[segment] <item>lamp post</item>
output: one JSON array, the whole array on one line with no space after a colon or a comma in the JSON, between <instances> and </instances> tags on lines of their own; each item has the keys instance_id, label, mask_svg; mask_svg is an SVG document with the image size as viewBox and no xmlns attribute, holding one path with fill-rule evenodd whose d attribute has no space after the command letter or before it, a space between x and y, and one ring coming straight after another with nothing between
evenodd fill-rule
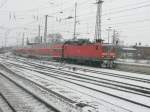
<instances>
[{"instance_id":1,"label":"lamp post","mask_svg":"<svg viewBox=\"0 0 150 112\"><path fill-rule=\"evenodd\" d=\"M76 40L77 39L77 35L76 30L78 21L77 20L77 2L75 2L75 8L74 17L70 16L69 16L65 19L74 19L74 27L73 36L73 40Z\"/></svg>"}]
</instances>

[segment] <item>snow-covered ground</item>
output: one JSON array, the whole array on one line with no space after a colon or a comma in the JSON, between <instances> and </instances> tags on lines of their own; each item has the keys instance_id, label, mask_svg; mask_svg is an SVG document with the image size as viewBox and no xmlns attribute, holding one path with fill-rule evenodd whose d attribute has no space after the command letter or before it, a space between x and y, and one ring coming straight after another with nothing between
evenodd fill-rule
<instances>
[{"instance_id":1,"label":"snow-covered ground","mask_svg":"<svg viewBox=\"0 0 150 112\"><path fill-rule=\"evenodd\" d=\"M135 109L139 110L135 112L147 112L148 109L141 107L143 106L138 106L129 102L124 101L108 95L94 91L90 89L85 88L78 85L74 84L64 81L52 77L48 77L42 74L32 71L24 69L19 69L17 68L16 70L23 74L26 78L27 77L32 80L35 81L40 84L46 84L48 88L69 98L74 99L78 102L82 102L87 103L90 105L97 105L98 110L103 110L103 112L110 112L113 110L115 110L117 112L123 112L128 110L129 111L134 111ZM126 93L119 93L119 91L112 90L101 87L97 87L93 85L86 83L85 85L90 86L94 89L98 89L102 91L108 91L106 92L117 94L117 95L120 94L120 96L126 96ZM137 97L137 95L133 96L127 96L133 99L137 100L146 104L147 103L149 102L148 98L147 101L141 97ZM79 83L83 85L83 83ZM78 82L73 81L76 83ZM39 81L40 79L40 83Z\"/></svg>"},{"instance_id":2,"label":"snow-covered ground","mask_svg":"<svg viewBox=\"0 0 150 112\"><path fill-rule=\"evenodd\" d=\"M127 59L117 59L116 62L128 63L131 64L144 65L149 65L150 67L150 60L141 60Z\"/></svg>"},{"instance_id":3,"label":"snow-covered ground","mask_svg":"<svg viewBox=\"0 0 150 112\"><path fill-rule=\"evenodd\" d=\"M78 102L85 102L91 105L97 105L98 110L102 111L103 112L122 112L126 111L141 112L150 112L149 108L143 107L120 99L103 93L102 92L106 92L123 98L127 98L130 100L144 104L149 105L150 107L150 99L143 96L133 94L115 90L112 89L94 85L83 81L78 81L70 79L72 83L56 78L49 76L48 76L33 70L37 68L34 68L27 64L15 61L15 59L11 59L13 60L7 60L7 62L17 64L21 66L24 66L32 68L32 70L28 70L23 68L12 67L12 69L23 75L25 77L42 85L46 84L45 86L50 89L69 98L73 99ZM82 70L78 69L78 68L82 68L89 69L112 74L116 74L122 76L127 76L139 78L150 79L150 76L146 75L119 71L113 70L95 68L91 67L87 67L76 65L63 64L63 66L56 62L47 62L43 63L45 61L40 61L43 62L38 61L28 60L28 62L32 62L32 63L54 68L73 72L82 74L86 76L93 76L98 78L102 78L115 81L136 85L140 86L144 88L146 87L149 88L150 84L138 81L131 80L122 78L104 75L103 73L91 73L84 70ZM74 71L69 67L76 67L77 69ZM49 73L49 71L42 70L38 70L42 72ZM66 78L63 75L62 79L66 79L68 78L72 76L69 76ZM91 89L90 88L92 88L96 90L103 91L101 92L95 91ZM50 74L56 77L57 76L58 78L58 74ZM79 85L83 85L89 87L91 87L87 88ZM5 60L1 59L2 63L3 62ZM78 85L74 84L77 83ZM53 65L58 65L56 66Z\"/></svg>"}]
</instances>

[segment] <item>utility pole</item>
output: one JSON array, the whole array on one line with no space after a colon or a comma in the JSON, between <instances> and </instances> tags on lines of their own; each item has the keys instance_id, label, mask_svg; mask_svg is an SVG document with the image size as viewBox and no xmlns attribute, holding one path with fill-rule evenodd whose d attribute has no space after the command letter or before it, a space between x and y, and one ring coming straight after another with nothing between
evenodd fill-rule
<instances>
[{"instance_id":1,"label":"utility pole","mask_svg":"<svg viewBox=\"0 0 150 112\"><path fill-rule=\"evenodd\" d=\"M7 46L7 34L5 34L5 49Z\"/></svg>"},{"instance_id":2,"label":"utility pole","mask_svg":"<svg viewBox=\"0 0 150 112\"><path fill-rule=\"evenodd\" d=\"M24 46L24 39L25 33L23 33L22 38L22 46Z\"/></svg>"},{"instance_id":3,"label":"utility pole","mask_svg":"<svg viewBox=\"0 0 150 112\"><path fill-rule=\"evenodd\" d=\"M41 31L41 27L42 26L38 25L38 38L40 39L40 43L42 43Z\"/></svg>"},{"instance_id":4,"label":"utility pole","mask_svg":"<svg viewBox=\"0 0 150 112\"><path fill-rule=\"evenodd\" d=\"M44 36L44 43L46 43L47 37L47 25L48 15L45 15L45 23Z\"/></svg>"},{"instance_id":5,"label":"utility pole","mask_svg":"<svg viewBox=\"0 0 150 112\"><path fill-rule=\"evenodd\" d=\"M19 47L18 42L19 42L18 39L19 38L16 38L17 48Z\"/></svg>"},{"instance_id":6,"label":"utility pole","mask_svg":"<svg viewBox=\"0 0 150 112\"><path fill-rule=\"evenodd\" d=\"M4 39L5 43L4 41L5 45L5 49L7 46L7 37L10 32L10 29L6 29L8 30L6 31L4 37L5 35L5 41Z\"/></svg>"},{"instance_id":7,"label":"utility pole","mask_svg":"<svg viewBox=\"0 0 150 112\"><path fill-rule=\"evenodd\" d=\"M96 4L97 4L97 12L96 19L95 32L95 41L97 42L101 42L102 41L101 34L101 21L102 9L102 5L103 1L102 0L98 0Z\"/></svg>"},{"instance_id":8,"label":"utility pole","mask_svg":"<svg viewBox=\"0 0 150 112\"><path fill-rule=\"evenodd\" d=\"M28 38L27 36L26 43L28 46L30 43Z\"/></svg>"},{"instance_id":9,"label":"utility pole","mask_svg":"<svg viewBox=\"0 0 150 112\"><path fill-rule=\"evenodd\" d=\"M113 38L112 43L115 44L116 44L116 30L113 30Z\"/></svg>"},{"instance_id":10,"label":"utility pole","mask_svg":"<svg viewBox=\"0 0 150 112\"><path fill-rule=\"evenodd\" d=\"M38 37L40 37L41 33L40 35L41 29L40 25L38 25L38 26Z\"/></svg>"},{"instance_id":11,"label":"utility pole","mask_svg":"<svg viewBox=\"0 0 150 112\"><path fill-rule=\"evenodd\" d=\"M76 29L77 19L76 21L77 13L77 1L75 4L75 9L74 22L74 32L73 36L74 34L73 40L77 39L76 38Z\"/></svg>"}]
</instances>

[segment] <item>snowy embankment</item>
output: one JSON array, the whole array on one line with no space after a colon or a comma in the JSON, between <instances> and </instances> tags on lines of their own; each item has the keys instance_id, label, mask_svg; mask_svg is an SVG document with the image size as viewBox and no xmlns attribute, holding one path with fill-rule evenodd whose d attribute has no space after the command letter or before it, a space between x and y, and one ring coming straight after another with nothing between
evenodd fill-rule
<instances>
[{"instance_id":1,"label":"snowy embankment","mask_svg":"<svg viewBox=\"0 0 150 112\"><path fill-rule=\"evenodd\" d=\"M118 59L115 63L117 64L116 68L120 70L127 71L135 72L139 73L150 74L150 60L137 60L139 61L135 60L123 59Z\"/></svg>"}]
</instances>

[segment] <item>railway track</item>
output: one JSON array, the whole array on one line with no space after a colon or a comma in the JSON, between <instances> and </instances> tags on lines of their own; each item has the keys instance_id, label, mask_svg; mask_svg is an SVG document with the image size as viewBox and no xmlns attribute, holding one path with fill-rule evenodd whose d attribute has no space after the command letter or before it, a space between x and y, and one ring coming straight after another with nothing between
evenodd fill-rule
<instances>
[{"instance_id":1,"label":"railway track","mask_svg":"<svg viewBox=\"0 0 150 112\"><path fill-rule=\"evenodd\" d=\"M128 79L130 80L143 82L150 83L150 79L141 78L127 75L114 73L106 72L100 70L96 70L95 68L93 69L89 67L85 67L76 65L61 65L59 64L61 63L57 63L53 62L55 63L51 62L42 62L44 63L43 68L46 67L46 68L50 68L50 66L48 66L49 64L57 67L61 66L59 67L61 68L59 69L64 70L64 68L68 68L68 70L70 69L74 69L74 68L80 71L91 73L101 74L102 75L115 77L124 79ZM31 59L31 62L29 61L30 62L26 61L29 59L21 60L23 59L18 59L18 61L20 61L24 63L28 63L26 62L30 63L33 62L31 63L35 64L40 65L40 60L39 62L37 59L35 63L35 60L32 61ZM38 64L37 62L38 61Z\"/></svg>"},{"instance_id":2,"label":"railway track","mask_svg":"<svg viewBox=\"0 0 150 112\"><path fill-rule=\"evenodd\" d=\"M5 97L1 92L0 94L0 112L15 112L15 110Z\"/></svg>"},{"instance_id":3,"label":"railway track","mask_svg":"<svg viewBox=\"0 0 150 112\"><path fill-rule=\"evenodd\" d=\"M92 83L92 79L94 77L90 77L86 78L88 77L84 78L86 77L81 77L81 75L83 76L84 74L74 74L74 73L75 72L71 73L65 70L60 70L62 71L52 68L41 65L40 65L33 63L29 63L28 61L28 65L32 66L31 67L30 69L22 66L20 68L26 69L38 72L42 74L47 75L51 77L56 78L60 80L67 81L70 83L78 84L79 86L83 86L83 84L81 85L82 84L78 82L82 82L81 81L85 83L84 85L86 85L88 83L96 85L97 84L97 86L105 86L103 85L98 85L97 83L99 83L100 81L99 82L97 80L93 80L94 81L97 81L96 83L93 82ZM149 97L149 88L138 87L137 85L137 88L134 84L134 86L132 85L133 87L131 88L130 89L130 90L134 89L135 86L136 90L135 88L134 93L135 91L137 92L133 94L137 94L142 96ZM146 108L150 108L149 105L147 105L137 102L127 99L121 97L116 97L122 99L135 104L146 107ZM114 97L115 97L117 96L115 96L111 94L105 93L104 91L100 91L96 89L94 89L90 87L90 88L86 86L83 87L85 87L95 91L100 92L104 94L110 95ZM87 80L88 78L88 82L84 82L86 81L82 79L86 79ZM78 76L76 77L75 75L76 75ZM146 82L145 82L143 83L148 83ZM129 88L127 88L125 89L129 89ZM129 91L127 91L125 92L129 92ZM56 73L54 74L51 73ZM66 73L66 76L63 75L65 75ZM96 76L95 79L97 78ZM141 94L138 93L143 93ZM61 73L62 75L60 75ZM103 81L102 83L104 83ZM114 89L113 87L112 89ZM131 93L131 90L130 92ZM147 96L146 95L147 93Z\"/></svg>"},{"instance_id":4,"label":"railway track","mask_svg":"<svg viewBox=\"0 0 150 112\"><path fill-rule=\"evenodd\" d=\"M149 97L150 93L150 89L149 87L139 86L138 86L134 84L130 84L117 81L109 80L110 79L101 78L89 75L88 75L81 73L77 73L69 71L69 72L66 70L61 70L60 72L60 70L49 67L43 65L30 63L28 61L28 64L37 68L41 70L43 70L60 74L66 78L74 77L71 79L75 78L78 78L78 80L85 79L81 81L87 80L90 84L90 82L93 83L94 81L95 85L97 83L101 84L101 86L111 85L110 88L111 88L115 89L115 87L117 87L116 89L121 88L123 88L122 92L123 91L125 91L124 89L126 89L131 90L137 93L138 95L138 93L142 93L144 95L145 93L145 96ZM41 71L38 70L34 70L39 72ZM150 83L148 82L143 82L146 83ZM144 81L140 81L138 82L142 82ZM130 91L126 91L128 92L130 92ZM133 80L136 81L138 80ZM34 69L33 67L32 69ZM42 71L41 73L43 73ZM102 75L104 75L103 73Z\"/></svg>"},{"instance_id":5,"label":"railway track","mask_svg":"<svg viewBox=\"0 0 150 112\"><path fill-rule=\"evenodd\" d=\"M77 102L62 95L50 90L51 89L46 88L46 85L42 85L41 83L36 83L36 81L29 80L31 79L31 77L28 79L23 76L18 75L10 70L11 69L7 69L8 68L4 66L5 69L9 70L7 71L13 74L13 76L8 74L5 72L3 73L8 75L6 76L12 79L11 80L15 82L19 85L22 84L22 88L23 87L31 93L36 97L40 99L42 99L43 102L48 105L52 105L52 107L54 107L58 110L56 111L67 112L89 112L87 111L95 112L95 108L92 108L94 107L88 105L81 102ZM30 86L30 88L26 87L29 86ZM41 82L41 80L38 81ZM20 82L17 81L19 80ZM23 85L22 83L23 81ZM38 89L37 87L38 85ZM37 78L36 79L37 81Z\"/></svg>"},{"instance_id":6,"label":"railway track","mask_svg":"<svg viewBox=\"0 0 150 112\"><path fill-rule=\"evenodd\" d=\"M135 101L127 99L127 98L120 97L116 95L108 93L109 92L105 92L97 89L91 88L93 87L86 86L84 85L89 84L96 85L97 87L101 86L109 88L114 89L121 91L122 91L135 94L146 97L150 97L149 95L149 91L146 91L146 90L143 92L143 90L141 90L143 93L147 92L145 93L148 95L143 94L139 94L134 92L129 91L115 88L108 86L97 83L92 82L90 78L90 80L85 79L87 80L82 80L83 78L81 80L81 77L76 78L72 77L71 79L69 75L65 76L61 76L64 75L66 75L66 72L65 74L62 72L55 71L54 73L54 70L52 74L52 71L49 71L49 73L47 72L43 72L40 70L41 71L31 68L33 69L25 68L26 69L35 71L46 75L52 77L65 81L81 86L89 89L103 93L111 96L116 97L123 100L139 105L149 108L150 108L150 106L137 102L136 103L136 99ZM84 82L85 84L81 84L82 81L82 83ZM130 88L125 87L128 89ZM109 86L111 84L110 82ZM55 74L56 73L58 74ZM60 74L62 75L59 75Z\"/></svg>"},{"instance_id":7,"label":"railway track","mask_svg":"<svg viewBox=\"0 0 150 112\"><path fill-rule=\"evenodd\" d=\"M70 92L72 94L68 95L68 94L65 96L60 96L63 97L67 100L69 99L70 100L76 105L83 108L84 107L86 111L84 112L98 112L100 111L95 111L96 108L99 108L101 112L101 109L106 111L103 112L107 111L106 110L108 111L109 109L109 112L111 112L114 110L117 112L131 112L131 111L122 107L117 106L103 101L103 103L107 103L108 108L107 106L107 109L105 106L101 105L102 102L98 104L97 101L93 101L89 100L88 102L88 100L86 101L85 99L89 99L89 97L84 99L85 100L82 100L82 97L80 101L80 97L83 95L78 93L80 93L80 91L76 91L79 96L74 96L75 92L74 94L74 90L73 92ZM30 82L31 80L33 84L34 83L39 86L41 87L41 86L43 87L44 85L46 90L46 86L50 86L50 89L52 89L56 90L61 87L52 87L49 85L57 85L53 83L52 84L49 82L53 82L49 80L46 79L49 77L45 78L39 76L37 77L33 77L35 76L31 73L26 72L28 73L25 75L26 74L22 74L23 77L24 75L27 76L27 74L29 74L28 77L25 78L28 79ZM60 89L62 93L69 93L69 91L72 89L70 87L68 91L61 89ZM72 97L72 101L71 98L68 98L66 97L70 96ZM91 110L86 110L90 107ZM110 108L108 105L111 105ZM48 87L47 90L49 90ZM101 106L99 107L96 106ZM58 90L57 92L59 92ZM55 94L57 94L56 92ZM85 97L84 95L83 97ZM101 100L100 98L99 100ZM77 112L79 112L78 110ZM45 81L46 80L48 81ZM113 107L113 110L112 109Z\"/></svg>"},{"instance_id":8,"label":"railway track","mask_svg":"<svg viewBox=\"0 0 150 112\"><path fill-rule=\"evenodd\" d=\"M21 68L27 69L29 70L33 70L40 73L49 75L50 73L52 76L56 76L70 80L74 80L79 81L86 82L90 84L95 84L93 85L101 86L114 89L126 92L129 92L135 94L141 95L146 97L150 97L150 88L139 86L134 85L132 84L124 83L116 81L109 80L102 78L91 76L79 73L75 73L71 72L71 73L67 71L62 71L55 69L51 68L47 69L47 67L45 70L45 67L42 67L38 65L39 66L35 65L31 65L37 68L36 69L31 67L29 68L25 66L21 66ZM17 66L20 66L16 64L14 64ZM53 73L58 73L56 74L51 74Z\"/></svg>"},{"instance_id":9,"label":"railway track","mask_svg":"<svg viewBox=\"0 0 150 112\"><path fill-rule=\"evenodd\" d=\"M30 93L19 85L14 82L4 75L5 74L0 73L0 85L1 85L0 89L1 95L1 99L2 97L4 102L5 101L4 103L3 101L3 105L0 105L1 106L3 110L1 111L8 112L21 112L19 111L24 112L42 112L40 111L45 112L59 112L57 111L53 108L52 107L45 104L44 104L42 100L34 97L33 94Z\"/></svg>"}]
</instances>

